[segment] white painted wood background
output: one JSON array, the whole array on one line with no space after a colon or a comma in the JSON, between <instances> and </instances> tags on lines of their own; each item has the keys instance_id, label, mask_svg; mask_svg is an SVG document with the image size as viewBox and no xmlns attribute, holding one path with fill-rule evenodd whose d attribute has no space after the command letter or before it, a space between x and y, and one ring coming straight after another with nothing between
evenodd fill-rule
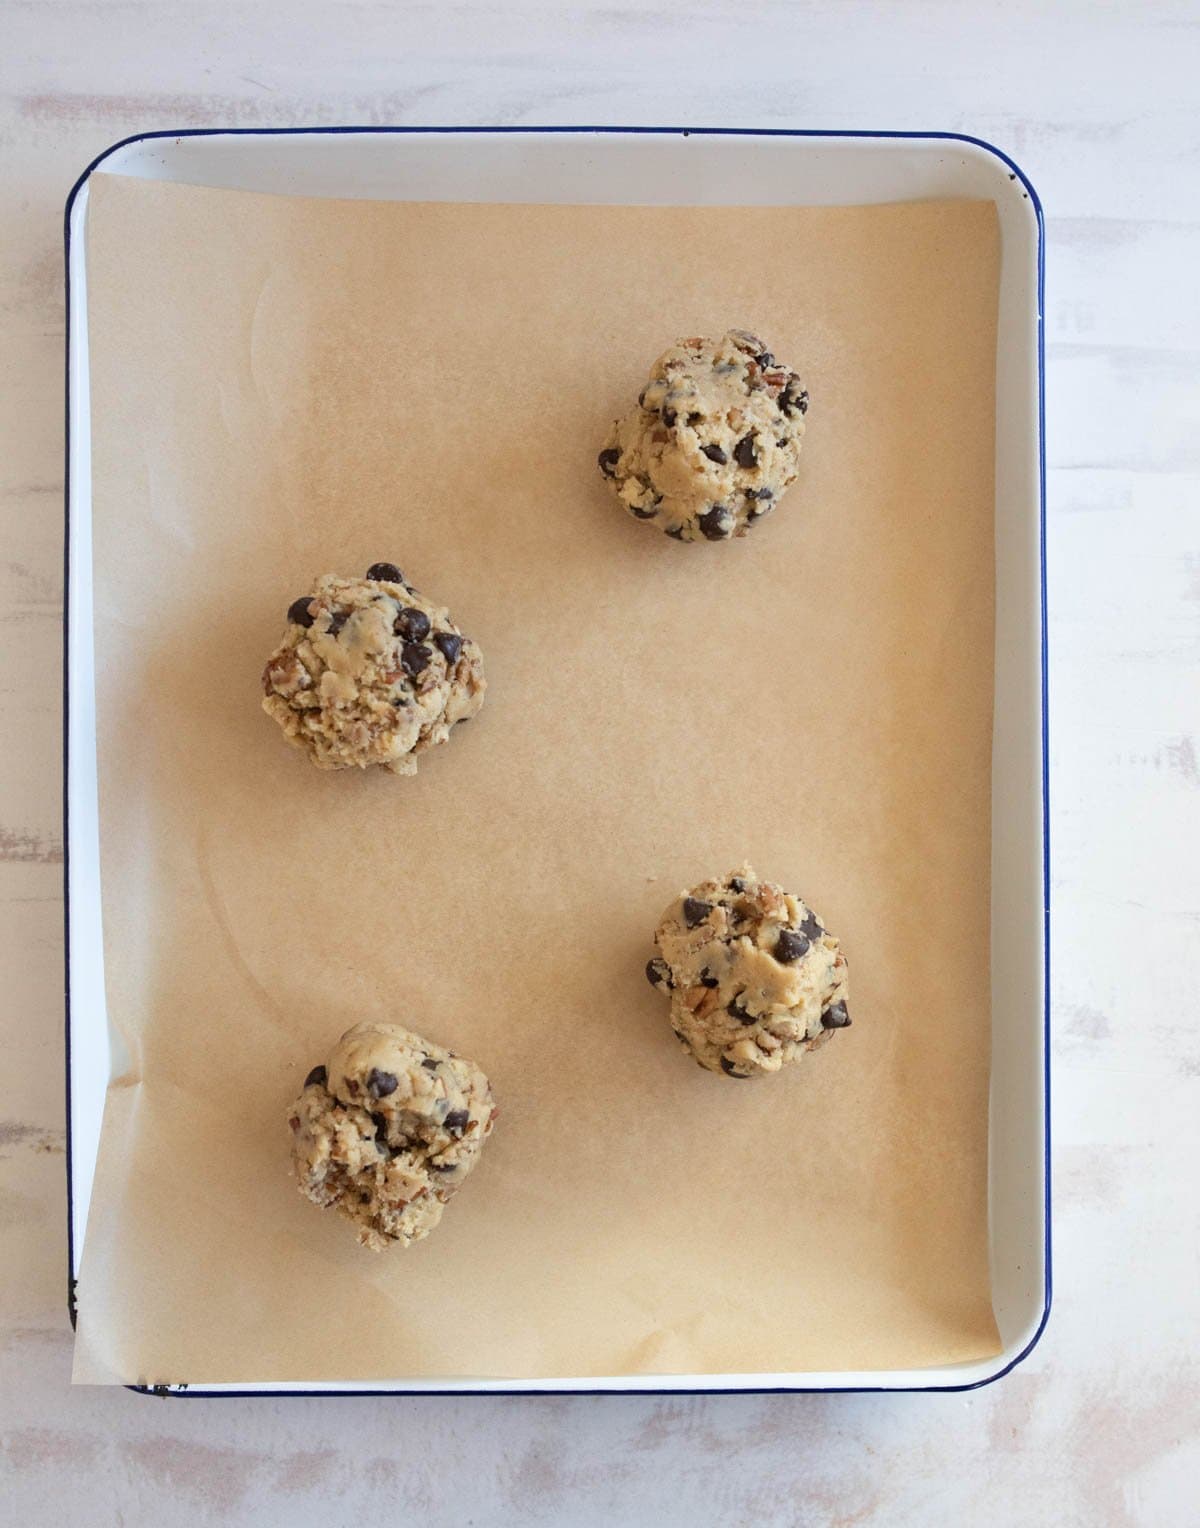
<instances>
[{"instance_id":1,"label":"white painted wood background","mask_svg":"<svg viewBox=\"0 0 1200 1528\"><path fill-rule=\"evenodd\" d=\"M470 1524L1194 1524L1200 1498L1200 1388L1196 1165L1200 1157L1200 774L1196 738L1200 700L1200 5L1193 0L1007 0L617 0L586 6L478 0L277 0L171 5L144 0L0 0L0 1247L0 1516L13 1523L349 1522L353 1516ZM344 123L518 123L581 122L946 129L981 134L1017 157L1040 191L1048 216L1049 545L1052 676L1056 1305L1045 1340L1025 1364L997 1386L967 1395L758 1398L163 1401L70 1386L65 1287L59 727L62 464L62 202L79 169L113 139L147 128Z\"/></svg>"}]
</instances>

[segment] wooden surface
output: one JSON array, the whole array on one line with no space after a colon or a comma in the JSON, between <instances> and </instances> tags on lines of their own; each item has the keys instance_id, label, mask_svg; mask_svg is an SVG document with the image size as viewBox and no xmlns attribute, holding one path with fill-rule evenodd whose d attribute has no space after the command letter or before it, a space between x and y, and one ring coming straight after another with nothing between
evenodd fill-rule
<instances>
[{"instance_id":1,"label":"wooden surface","mask_svg":"<svg viewBox=\"0 0 1200 1528\"><path fill-rule=\"evenodd\" d=\"M1200 693L1200 120L1192 99L1200 67L1200 5L1174 0L992 4L977 0L590 5L442 3L165 4L0 0L0 992L0 1497L11 1520L38 1523L342 1522L393 1513L430 1523L1181 1524L1193 1522L1200 1465L1196 1162L1199 1157L1200 765L1195 731ZM147 128L338 123L539 123L573 121L964 130L1016 156L1043 196L1049 232L1047 323L1053 819L1056 1307L1042 1345L998 1386L963 1395L746 1398L164 1401L68 1386L70 1333L65 1317L59 673L62 458L62 201L80 168L114 139Z\"/></svg>"}]
</instances>

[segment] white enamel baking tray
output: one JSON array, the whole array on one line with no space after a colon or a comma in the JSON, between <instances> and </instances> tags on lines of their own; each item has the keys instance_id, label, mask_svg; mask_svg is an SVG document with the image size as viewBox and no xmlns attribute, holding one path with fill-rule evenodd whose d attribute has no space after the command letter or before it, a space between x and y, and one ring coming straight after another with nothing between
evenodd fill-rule
<instances>
[{"instance_id":1,"label":"white enamel baking tray","mask_svg":"<svg viewBox=\"0 0 1200 1528\"><path fill-rule=\"evenodd\" d=\"M141 134L107 149L82 175L66 203L68 406L65 805L68 962L67 1047L70 1310L89 1207L106 1087L125 1062L106 1016L101 929L95 728L85 217L90 177L96 170L207 186L332 197L462 201L670 204L858 204L938 197L991 198L998 207L1002 247L997 371L995 716L993 764L992 940L1005 959L994 962L989 1177L990 1262L1002 1353L986 1361L916 1370L565 1378L536 1381L411 1379L365 1385L351 1376L318 1384L261 1382L192 1387L187 1395L250 1393L686 1391L895 1389L965 1389L997 1379L1028 1354L1045 1325L1050 1303L1050 1229L1048 1187L1048 878L1045 685L1042 220L1036 193L1020 169L998 150L978 140L951 134L781 132L655 128L393 129L342 128Z\"/></svg>"}]
</instances>

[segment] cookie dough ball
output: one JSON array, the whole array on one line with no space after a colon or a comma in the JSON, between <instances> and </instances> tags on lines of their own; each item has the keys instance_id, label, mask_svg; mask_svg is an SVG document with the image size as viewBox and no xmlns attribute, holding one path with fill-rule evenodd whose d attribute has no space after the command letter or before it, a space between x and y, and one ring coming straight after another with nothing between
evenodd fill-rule
<instances>
[{"instance_id":1,"label":"cookie dough ball","mask_svg":"<svg viewBox=\"0 0 1200 1528\"><path fill-rule=\"evenodd\" d=\"M809 399L796 374L778 362L756 336L735 328L716 341L700 337L680 341L656 360L636 408L615 423L599 456L599 467L630 514L681 541L720 540L743 535L772 509L796 476Z\"/></svg>"},{"instance_id":2,"label":"cookie dough ball","mask_svg":"<svg viewBox=\"0 0 1200 1528\"><path fill-rule=\"evenodd\" d=\"M665 911L653 936L659 953L645 968L650 983L669 995L672 1027L683 1048L707 1069L742 1079L776 1071L827 1041L835 1030L849 1026L846 961L836 940L806 903L773 883L758 880L748 865L723 879L705 881L677 897Z\"/></svg>"},{"instance_id":3,"label":"cookie dough ball","mask_svg":"<svg viewBox=\"0 0 1200 1528\"><path fill-rule=\"evenodd\" d=\"M293 1164L301 1191L319 1207L335 1207L356 1225L359 1243L377 1252L395 1243L406 1245L424 1238L440 1221L445 1205L477 1161L497 1113L488 1079L477 1065L396 1025L363 1023L343 1034L325 1064L313 1069L289 1114Z\"/></svg>"},{"instance_id":4,"label":"cookie dough ball","mask_svg":"<svg viewBox=\"0 0 1200 1528\"><path fill-rule=\"evenodd\" d=\"M454 724L474 716L482 706L486 684L479 647L452 622L446 609L416 592L392 563L373 564L364 579L344 579L330 573L317 580L312 593L296 599L287 611L288 629L263 670L264 708L279 723L290 743L304 750L318 768L330 770L377 765L397 774L415 774L418 755L447 739Z\"/></svg>"}]
</instances>

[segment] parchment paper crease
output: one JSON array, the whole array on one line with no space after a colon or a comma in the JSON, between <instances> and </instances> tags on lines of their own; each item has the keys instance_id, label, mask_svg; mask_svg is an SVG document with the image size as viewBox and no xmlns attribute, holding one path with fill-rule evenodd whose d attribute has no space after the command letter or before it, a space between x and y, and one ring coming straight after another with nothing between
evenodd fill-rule
<instances>
[{"instance_id":1,"label":"parchment paper crease","mask_svg":"<svg viewBox=\"0 0 1200 1528\"><path fill-rule=\"evenodd\" d=\"M81 1272L77 1380L149 1382L790 1371L925 1365L996 1352L988 1279L986 1194L994 366L998 241L991 203L947 202L839 210L411 205L263 197L98 175L90 183L88 265L93 414L97 676L107 1007L134 1060L110 1090ZM491 688L483 714L407 779L315 772L259 710L259 674L291 601L325 570L356 574L377 558L395 561L482 642ZM502 1114L483 1160L429 1242L377 1258L360 1250L345 1223L304 1203L288 1176L286 1106L341 1029L364 1018L398 1019L479 1060L492 1077ZM682 546L625 518L600 484L594 458L608 421L635 396L653 356L679 335L751 327L800 370L813 398L801 478L777 514L738 544ZM810 899L841 937L851 964L853 1028L785 1075L746 1087L702 1072L680 1056L642 969L656 915L678 888L743 860Z\"/></svg>"}]
</instances>

